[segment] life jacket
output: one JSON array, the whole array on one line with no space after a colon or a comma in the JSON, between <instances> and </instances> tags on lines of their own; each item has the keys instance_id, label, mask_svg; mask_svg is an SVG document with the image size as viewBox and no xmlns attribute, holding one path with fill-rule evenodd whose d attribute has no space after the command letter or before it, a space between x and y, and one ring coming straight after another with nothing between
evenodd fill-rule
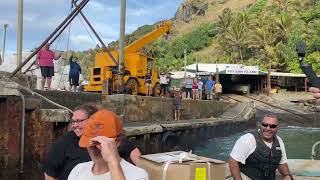
<instances>
[{"instance_id":1,"label":"life jacket","mask_svg":"<svg viewBox=\"0 0 320 180\"><path fill-rule=\"evenodd\" d=\"M259 132L257 131L256 131L252 133L255 138L256 142L256 148L254 152L247 158L245 164L239 163L240 171L249 177L254 180L274 180L275 178L275 171L278 166L280 161L282 157L282 153L279 142L276 136L273 137L273 141L271 150L266 144L265 144Z\"/></svg>"}]
</instances>

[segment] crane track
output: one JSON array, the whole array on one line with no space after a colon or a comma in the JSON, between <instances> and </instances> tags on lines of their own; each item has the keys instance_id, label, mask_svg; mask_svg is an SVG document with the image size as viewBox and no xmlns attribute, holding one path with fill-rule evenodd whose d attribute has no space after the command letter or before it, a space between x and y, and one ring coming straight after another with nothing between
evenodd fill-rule
<instances>
[{"instance_id":1,"label":"crane track","mask_svg":"<svg viewBox=\"0 0 320 180\"><path fill-rule=\"evenodd\" d=\"M294 115L302 119L306 119L314 121L313 120L315 119L312 119L306 116L304 116L295 112L291 110L280 107L263 101L249 96L237 95L248 99L249 99L259 102L274 108L277 109L281 110ZM238 102L245 102L243 101L242 101L233 97L231 97L227 95L224 96L230 99L234 100ZM267 111L265 111L259 108L256 108L257 110L267 113Z\"/></svg>"}]
</instances>

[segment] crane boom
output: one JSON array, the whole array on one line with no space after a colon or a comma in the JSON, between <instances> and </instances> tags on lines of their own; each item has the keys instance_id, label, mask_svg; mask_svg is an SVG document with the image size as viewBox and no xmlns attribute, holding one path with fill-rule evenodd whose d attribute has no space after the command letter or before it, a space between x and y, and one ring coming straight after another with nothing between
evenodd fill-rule
<instances>
[{"instance_id":1,"label":"crane boom","mask_svg":"<svg viewBox=\"0 0 320 180\"><path fill-rule=\"evenodd\" d=\"M170 29L170 25L171 25L169 21L164 21L159 25L157 25L156 29L149 33L139 39L128 45L125 49L125 53L131 53L139 51L139 49L140 49L146 45L152 42L156 39L164 34L165 34L169 33Z\"/></svg>"}]
</instances>

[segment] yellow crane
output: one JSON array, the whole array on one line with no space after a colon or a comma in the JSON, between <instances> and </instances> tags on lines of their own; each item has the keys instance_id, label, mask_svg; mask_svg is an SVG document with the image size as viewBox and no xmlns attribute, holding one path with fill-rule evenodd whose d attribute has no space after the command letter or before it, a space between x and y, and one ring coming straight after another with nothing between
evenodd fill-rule
<instances>
[{"instance_id":1,"label":"yellow crane","mask_svg":"<svg viewBox=\"0 0 320 180\"><path fill-rule=\"evenodd\" d=\"M158 75L158 69L156 59L148 56L140 51L141 48L152 42L161 36L169 33L171 25L169 21L164 21L157 25L153 31L147 34L125 47L124 52L124 84L126 89L130 89L131 94L146 94L145 77L149 69L152 75L152 81L151 86L153 90L153 96L160 96L160 87ZM90 69L89 84L84 86L84 91L91 92L102 92L102 85L104 81L108 81L110 86L111 84L112 89L116 89L117 76L114 71L117 66L116 62L114 62L106 52L100 52L96 54L94 67ZM119 61L119 51L111 51L112 56Z\"/></svg>"}]
</instances>

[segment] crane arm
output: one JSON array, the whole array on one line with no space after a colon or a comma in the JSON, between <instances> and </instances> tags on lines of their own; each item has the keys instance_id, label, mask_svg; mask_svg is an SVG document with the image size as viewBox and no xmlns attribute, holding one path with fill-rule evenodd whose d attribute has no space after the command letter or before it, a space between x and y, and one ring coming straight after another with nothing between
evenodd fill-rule
<instances>
[{"instance_id":1,"label":"crane arm","mask_svg":"<svg viewBox=\"0 0 320 180\"><path fill-rule=\"evenodd\" d=\"M170 27L171 23L169 21L165 21L158 25L157 25L156 29L149 33L139 39L128 45L125 49L125 53L131 53L139 51L139 49L140 49L146 45L152 42L156 39L164 34L165 34L169 33L170 29Z\"/></svg>"}]
</instances>

